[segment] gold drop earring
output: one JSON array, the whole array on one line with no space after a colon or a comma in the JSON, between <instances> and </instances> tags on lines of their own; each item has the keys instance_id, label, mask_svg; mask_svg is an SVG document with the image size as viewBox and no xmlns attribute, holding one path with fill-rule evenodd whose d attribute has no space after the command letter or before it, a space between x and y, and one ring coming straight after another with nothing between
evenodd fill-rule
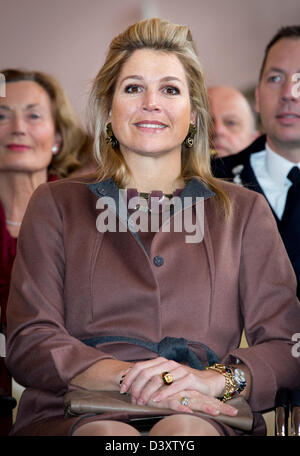
<instances>
[{"instance_id":1,"label":"gold drop earring","mask_svg":"<svg viewBox=\"0 0 300 456\"><path fill-rule=\"evenodd\" d=\"M113 132L111 122L109 122L106 127L106 143L111 145L113 149L118 149L119 147L119 143Z\"/></svg>"},{"instance_id":2,"label":"gold drop earring","mask_svg":"<svg viewBox=\"0 0 300 456\"><path fill-rule=\"evenodd\" d=\"M188 133L184 141L184 145L188 148L192 148L194 144L194 139L196 132L196 128L194 124L190 123Z\"/></svg>"}]
</instances>

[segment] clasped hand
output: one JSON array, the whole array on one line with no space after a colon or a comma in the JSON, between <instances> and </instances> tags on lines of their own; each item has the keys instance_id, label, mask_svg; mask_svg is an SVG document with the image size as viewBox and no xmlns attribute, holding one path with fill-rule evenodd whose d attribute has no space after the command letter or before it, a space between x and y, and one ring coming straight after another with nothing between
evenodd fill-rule
<instances>
[{"instance_id":1,"label":"clasped hand","mask_svg":"<svg viewBox=\"0 0 300 456\"><path fill-rule=\"evenodd\" d=\"M130 393L132 401L140 405L149 405L161 408L169 408L176 411L191 413L197 411L201 411L213 416L222 414L234 416L238 413L237 409L217 399L218 396L221 396L225 386L225 379L221 374L208 370L200 371L167 359L159 357L152 360L135 363L124 375L120 389L121 393ZM168 372L173 376L173 381L170 385L165 385L162 378L162 372ZM182 403L181 398L187 398L186 405Z\"/></svg>"}]
</instances>

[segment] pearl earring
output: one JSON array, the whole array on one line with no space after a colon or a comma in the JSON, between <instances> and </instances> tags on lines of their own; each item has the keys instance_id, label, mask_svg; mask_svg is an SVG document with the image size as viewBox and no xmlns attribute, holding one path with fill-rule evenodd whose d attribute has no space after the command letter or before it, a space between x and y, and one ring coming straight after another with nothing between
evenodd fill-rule
<instances>
[{"instance_id":1,"label":"pearl earring","mask_svg":"<svg viewBox=\"0 0 300 456\"><path fill-rule=\"evenodd\" d=\"M51 150L52 150L52 153L57 153L58 151L58 146L56 145L54 145Z\"/></svg>"}]
</instances>

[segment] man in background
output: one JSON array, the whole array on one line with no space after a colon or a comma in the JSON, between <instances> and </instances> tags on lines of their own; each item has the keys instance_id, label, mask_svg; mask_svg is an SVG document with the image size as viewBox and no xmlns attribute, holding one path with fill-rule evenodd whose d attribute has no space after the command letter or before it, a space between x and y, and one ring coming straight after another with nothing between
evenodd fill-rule
<instances>
[{"instance_id":1,"label":"man in background","mask_svg":"<svg viewBox=\"0 0 300 456\"><path fill-rule=\"evenodd\" d=\"M255 116L245 96L239 91L231 87L225 86L213 86L207 89L214 128L212 142L212 148L215 152L216 156L222 157L239 152L250 144L258 135L256 128L256 123Z\"/></svg>"},{"instance_id":2,"label":"man in background","mask_svg":"<svg viewBox=\"0 0 300 456\"><path fill-rule=\"evenodd\" d=\"M212 164L215 176L223 178L231 178L235 182L261 193L265 196L272 210L284 243L297 277L298 285L298 297L300 297L300 96L296 81L300 71L300 26L290 26L281 28L266 47L265 54L256 90L256 110L260 115L261 123L266 134L260 137L246 149L237 154L214 160Z\"/></svg>"}]
</instances>

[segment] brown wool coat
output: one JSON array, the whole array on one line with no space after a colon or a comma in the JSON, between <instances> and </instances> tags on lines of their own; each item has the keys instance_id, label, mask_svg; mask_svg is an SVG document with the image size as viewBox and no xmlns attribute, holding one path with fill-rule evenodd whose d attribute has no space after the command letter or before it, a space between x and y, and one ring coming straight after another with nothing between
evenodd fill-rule
<instances>
[{"instance_id":1,"label":"brown wool coat","mask_svg":"<svg viewBox=\"0 0 300 456\"><path fill-rule=\"evenodd\" d=\"M223 184L232 201L232 215L227 221L216 207L213 193L194 178L181 195L204 196L204 240L198 243L185 243L185 232L159 232L154 235L149 256L132 232L112 233L99 233L96 228L96 220L99 210L95 208L98 198L116 193L116 187L111 180L89 187L81 180L68 179L41 185L31 199L20 233L8 307L8 331L7 364L17 382L27 387L20 404L16 428L45 417L63 414L62 403L63 394L70 389L70 380L97 361L106 358L115 358L132 361L151 358L157 355L144 348L126 343L109 343L93 348L82 343L80 339L96 336L111 335L127 336L157 342L167 336L185 338L191 341L199 341L209 346L223 362L231 361L237 357L247 364L252 374L252 388L249 401L254 411L271 408L278 386L299 386L300 370L300 357L292 357L292 335L300 331L300 307L296 295L296 279L267 203L261 195L228 183ZM238 349L243 327L250 347ZM163 264L156 265L153 259L158 256L163 257ZM200 349L192 347L199 357L204 356Z\"/></svg>"}]
</instances>

